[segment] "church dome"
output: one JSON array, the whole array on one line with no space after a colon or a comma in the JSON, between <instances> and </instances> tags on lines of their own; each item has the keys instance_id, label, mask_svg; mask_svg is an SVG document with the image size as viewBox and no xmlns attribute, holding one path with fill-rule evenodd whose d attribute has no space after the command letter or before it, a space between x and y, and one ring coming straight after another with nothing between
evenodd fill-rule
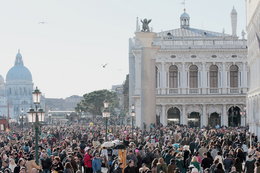
<instances>
[{"instance_id":1,"label":"church dome","mask_svg":"<svg viewBox=\"0 0 260 173\"><path fill-rule=\"evenodd\" d=\"M184 18L189 19L190 17L188 13L187 14L185 10L184 13L179 17L183 19Z\"/></svg>"},{"instance_id":2,"label":"church dome","mask_svg":"<svg viewBox=\"0 0 260 173\"><path fill-rule=\"evenodd\" d=\"M15 64L8 72L6 76L6 82L15 81L30 81L30 82L32 81L32 77L31 73L28 68L25 67L23 63L22 56L19 51L16 56L16 59Z\"/></svg>"}]
</instances>

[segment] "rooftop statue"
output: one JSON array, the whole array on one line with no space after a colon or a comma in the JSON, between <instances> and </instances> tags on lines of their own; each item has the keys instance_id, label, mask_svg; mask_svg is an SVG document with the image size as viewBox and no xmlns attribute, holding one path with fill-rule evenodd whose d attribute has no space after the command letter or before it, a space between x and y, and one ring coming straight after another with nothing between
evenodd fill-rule
<instances>
[{"instance_id":1,"label":"rooftop statue","mask_svg":"<svg viewBox=\"0 0 260 173\"><path fill-rule=\"evenodd\" d=\"M145 32L150 32L149 25L149 23L153 20L149 19L149 20L145 18L144 20L141 20L142 24L142 30L140 31Z\"/></svg>"}]
</instances>

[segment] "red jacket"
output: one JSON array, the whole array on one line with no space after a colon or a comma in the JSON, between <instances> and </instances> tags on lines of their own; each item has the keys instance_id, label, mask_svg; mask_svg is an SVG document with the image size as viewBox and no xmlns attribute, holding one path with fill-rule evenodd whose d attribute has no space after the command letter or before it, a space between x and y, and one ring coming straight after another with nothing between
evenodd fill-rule
<instances>
[{"instance_id":1,"label":"red jacket","mask_svg":"<svg viewBox=\"0 0 260 173\"><path fill-rule=\"evenodd\" d=\"M90 168L92 168L92 156L89 154L87 152L84 156L84 166Z\"/></svg>"}]
</instances>

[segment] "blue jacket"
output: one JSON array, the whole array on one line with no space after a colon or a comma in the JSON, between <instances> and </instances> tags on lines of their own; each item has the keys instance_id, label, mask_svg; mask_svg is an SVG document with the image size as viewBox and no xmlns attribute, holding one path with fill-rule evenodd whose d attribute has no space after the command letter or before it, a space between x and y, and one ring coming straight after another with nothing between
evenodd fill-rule
<instances>
[{"instance_id":1,"label":"blue jacket","mask_svg":"<svg viewBox=\"0 0 260 173\"><path fill-rule=\"evenodd\" d=\"M94 173L102 171L101 170L101 168L102 162L100 158L96 158L96 156L92 161L92 168Z\"/></svg>"}]
</instances>

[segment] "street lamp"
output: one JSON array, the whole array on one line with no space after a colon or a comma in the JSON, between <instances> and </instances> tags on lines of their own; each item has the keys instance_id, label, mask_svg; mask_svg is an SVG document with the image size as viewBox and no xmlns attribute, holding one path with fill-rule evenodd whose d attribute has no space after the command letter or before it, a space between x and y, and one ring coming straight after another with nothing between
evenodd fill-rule
<instances>
[{"instance_id":1,"label":"street lamp","mask_svg":"<svg viewBox=\"0 0 260 173\"><path fill-rule=\"evenodd\" d=\"M35 105L35 111L34 109L30 109L28 113L28 122L34 123L35 129L35 159L37 164L39 164L39 143L38 145L39 139L39 122L45 121L44 120L44 116L45 112L44 113L43 109L39 109L40 103L41 93L37 87L36 88L32 93L33 98L33 102Z\"/></svg>"},{"instance_id":2,"label":"street lamp","mask_svg":"<svg viewBox=\"0 0 260 173\"><path fill-rule=\"evenodd\" d=\"M21 109L21 114L19 118L20 118L20 120L22 131L23 132L24 119L26 118L26 115L24 115L24 111L25 110Z\"/></svg>"},{"instance_id":3,"label":"street lamp","mask_svg":"<svg viewBox=\"0 0 260 173\"><path fill-rule=\"evenodd\" d=\"M104 104L104 109L102 115L104 119L105 117L105 123L106 127L105 125L106 129L105 127L106 133L105 139L107 142L107 129L108 119L110 116L109 108L107 107L109 107L109 103L105 100L103 104Z\"/></svg>"},{"instance_id":4,"label":"street lamp","mask_svg":"<svg viewBox=\"0 0 260 173\"><path fill-rule=\"evenodd\" d=\"M134 138L133 135L134 122L134 118L136 114L135 113L135 108L134 104L132 104L131 109L132 125L132 138Z\"/></svg>"}]
</instances>

